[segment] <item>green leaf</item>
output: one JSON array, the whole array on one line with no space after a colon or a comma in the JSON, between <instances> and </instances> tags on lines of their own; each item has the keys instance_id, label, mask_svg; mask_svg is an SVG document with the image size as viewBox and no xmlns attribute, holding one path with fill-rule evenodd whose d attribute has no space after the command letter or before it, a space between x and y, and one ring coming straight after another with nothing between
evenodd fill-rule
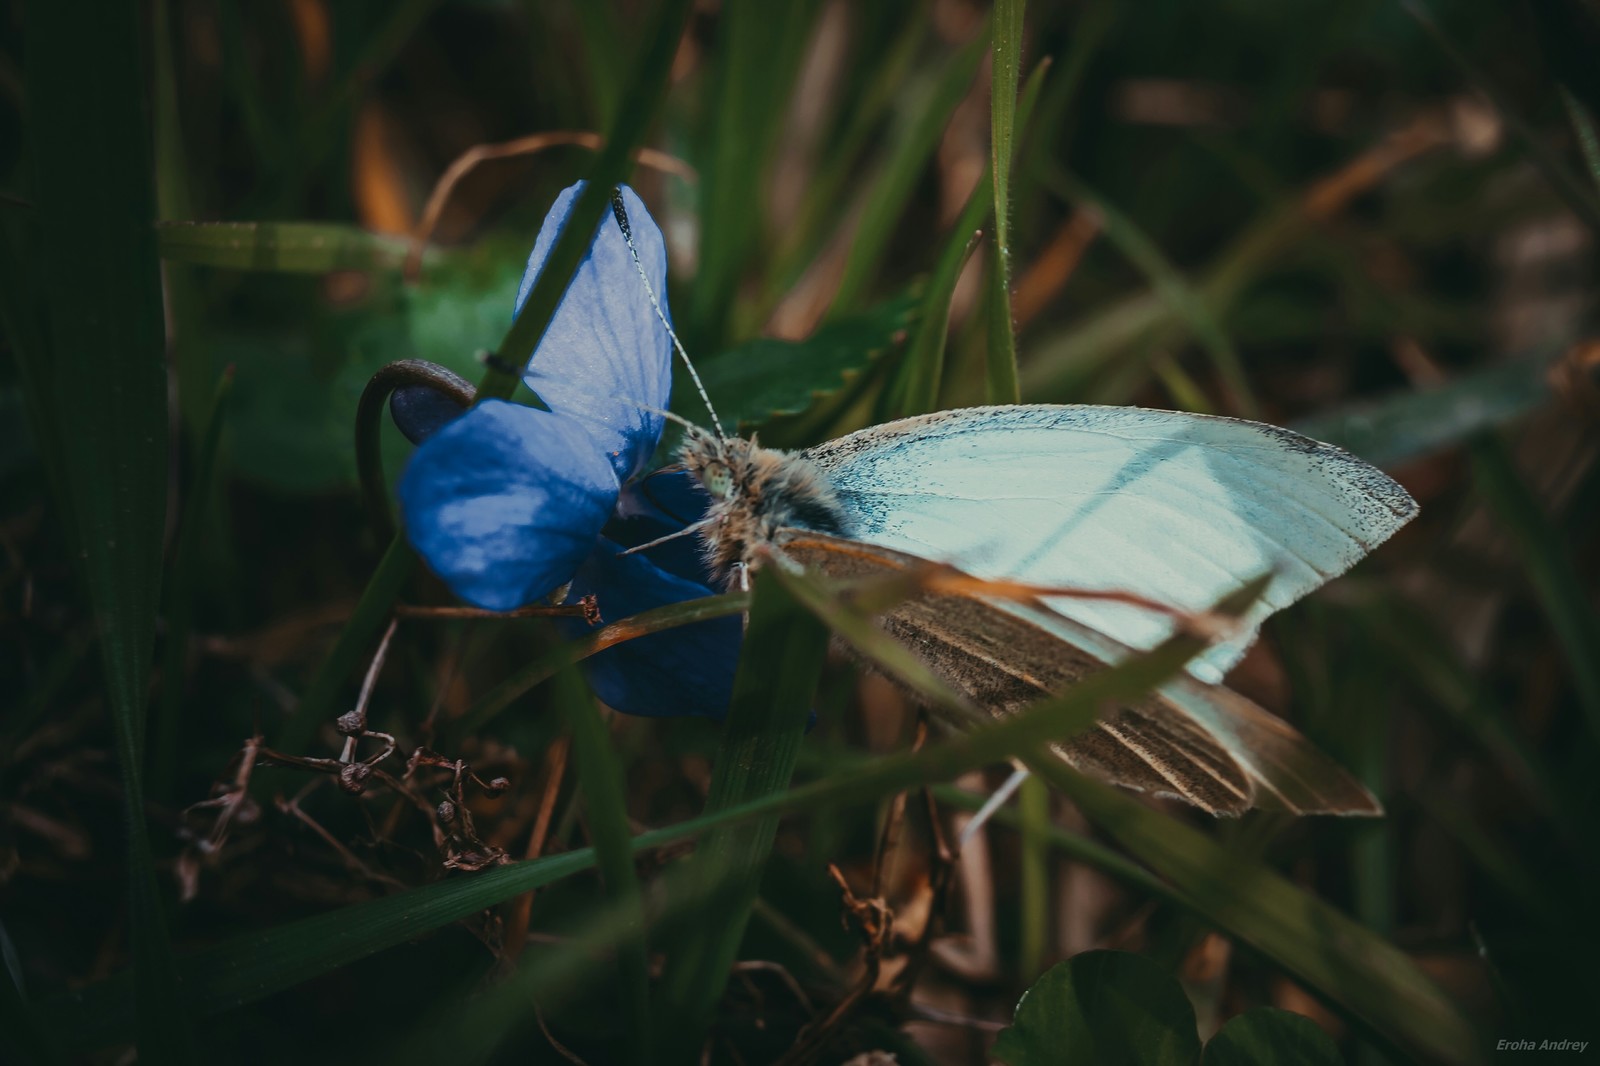
<instances>
[{"instance_id":1,"label":"green leaf","mask_svg":"<svg viewBox=\"0 0 1600 1066\"><path fill-rule=\"evenodd\" d=\"M166 621L161 672L161 696L153 729L150 792L163 800L170 800L175 779L187 671L194 585L201 559L201 537L215 478L215 463L234 373L230 369L223 374L215 389L211 411L205 426L163 596L163 613Z\"/></svg>"},{"instance_id":2,"label":"green leaf","mask_svg":"<svg viewBox=\"0 0 1600 1066\"><path fill-rule=\"evenodd\" d=\"M1378 466L1389 467L1461 444L1484 430L1528 413L1549 401L1551 394L1548 378L1550 359L1542 357L1525 357L1515 361L1465 374L1437 387L1399 392L1370 401L1345 406L1296 422L1290 427L1314 439L1337 445Z\"/></svg>"},{"instance_id":3,"label":"green leaf","mask_svg":"<svg viewBox=\"0 0 1600 1066\"><path fill-rule=\"evenodd\" d=\"M918 301L907 294L853 316L825 324L806 340L791 341L763 338L746 342L707 360L697 367L725 430L746 433L778 416L797 414L838 393L901 340L914 319ZM710 420L689 376L675 375L671 410L695 422L708 425ZM681 428L669 424L656 455L662 461L671 456L682 436Z\"/></svg>"},{"instance_id":4,"label":"green leaf","mask_svg":"<svg viewBox=\"0 0 1600 1066\"><path fill-rule=\"evenodd\" d=\"M1141 804L1137 799L1074 773L1057 760L1029 757L1026 763L1067 794L1096 826L1156 874L1168 880L1189 909L1235 939L1254 948L1375 1037L1421 1057L1463 1064L1481 1062L1485 1045L1461 1011L1406 954L1338 910L1261 865L1232 855L1199 831Z\"/></svg>"},{"instance_id":5,"label":"green leaf","mask_svg":"<svg viewBox=\"0 0 1600 1066\"><path fill-rule=\"evenodd\" d=\"M145 815L143 764L145 704L159 588L166 495L166 377L161 293L152 221L155 213L141 55L143 24L136 4L126 1L101 6L90 20L70 5L35 0L26 5L28 114L41 237L33 268L42 279L43 332L30 337L44 348L28 357L33 366L48 365L47 378L36 383L49 397L45 409L54 422L45 440L56 454L62 515L69 518L100 636L102 665L127 813L131 937L138 982L139 1053L149 1061L190 1062L194 1053L174 970Z\"/></svg>"},{"instance_id":6,"label":"green leaf","mask_svg":"<svg viewBox=\"0 0 1600 1066\"><path fill-rule=\"evenodd\" d=\"M652 1059L648 946L643 899L633 859L632 834L627 814L624 778L607 728L592 693L574 667L569 665L557 674L555 699L564 714L572 739L572 753L587 812L589 829L609 900L614 904L620 929L616 945L621 966L632 1061L644 1064Z\"/></svg>"},{"instance_id":7,"label":"green leaf","mask_svg":"<svg viewBox=\"0 0 1600 1066\"><path fill-rule=\"evenodd\" d=\"M784 792L789 786L827 646L828 631L805 611L773 569L756 574L749 617L729 711L715 758L706 812L712 814ZM694 883L708 893L716 886L729 887L718 911L677 942L665 976L663 1032L670 1032L677 1050L695 1059L729 976L776 835L778 818L770 817L713 831L704 839L691 860Z\"/></svg>"},{"instance_id":8,"label":"green leaf","mask_svg":"<svg viewBox=\"0 0 1600 1066\"><path fill-rule=\"evenodd\" d=\"M1000 1033L991 1053L1009 1066L1053 1066L1063 1063L1116 1063L1128 1066L1190 1066L1201 1053L1194 1011L1175 977L1144 956L1115 951L1084 952L1048 970L1020 999L1012 1026Z\"/></svg>"},{"instance_id":9,"label":"green leaf","mask_svg":"<svg viewBox=\"0 0 1600 1066\"><path fill-rule=\"evenodd\" d=\"M994 12L991 99L991 184L995 229L994 255L987 276L988 360L987 365L987 396L989 403L1016 403L1020 400L1016 356L1016 346L1010 296L1011 260L1009 225L1011 185L1010 172L1015 150L1014 140L1025 0L997 0Z\"/></svg>"},{"instance_id":10,"label":"green leaf","mask_svg":"<svg viewBox=\"0 0 1600 1066\"><path fill-rule=\"evenodd\" d=\"M1295 1013L1271 1007L1257 1007L1234 1017L1206 1044L1200 1066L1275 1066L1291 1062L1297 1066L1342 1066L1343 1060L1330 1036L1310 1019Z\"/></svg>"}]
</instances>

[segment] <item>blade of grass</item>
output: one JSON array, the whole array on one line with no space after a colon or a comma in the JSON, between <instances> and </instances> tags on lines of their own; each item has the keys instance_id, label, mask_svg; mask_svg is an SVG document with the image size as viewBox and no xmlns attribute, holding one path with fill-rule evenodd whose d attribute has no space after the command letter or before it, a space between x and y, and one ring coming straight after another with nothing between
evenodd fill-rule
<instances>
[{"instance_id":1,"label":"blade of grass","mask_svg":"<svg viewBox=\"0 0 1600 1066\"><path fill-rule=\"evenodd\" d=\"M1050 874L1051 842L1046 834L1051 823L1050 812L1051 793L1047 782L1035 776L1029 776L1022 784L1017 797L1018 829L1020 833L1020 859L1019 890L1020 904L1018 973L1024 983L1029 983L1041 973L1050 954L1050 937L1052 904Z\"/></svg>"},{"instance_id":2,"label":"blade of grass","mask_svg":"<svg viewBox=\"0 0 1600 1066\"><path fill-rule=\"evenodd\" d=\"M646 43L615 124L591 166L583 192L578 197L522 309L500 345L476 391L477 401L509 398L519 382L518 368L525 366L548 327L573 276L588 250L603 216L609 209L612 190L630 174L634 155L666 93L668 76L693 0L664 0L644 38ZM358 665L363 650L374 642L416 560L402 534L396 533L350 619L287 726L279 747L292 752L304 746L328 715L341 688Z\"/></svg>"},{"instance_id":3,"label":"blade of grass","mask_svg":"<svg viewBox=\"0 0 1600 1066\"><path fill-rule=\"evenodd\" d=\"M621 967L632 1062L648 1064L652 1057L648 947L643 898L634 865L632 834L627 814L624 778L610 736L595 700L577 670L569 664L554 677L554 698L561 708L572 737L572 750L598 866L620 926L615 943Z\"/></svg>"},{"instance_id":4,"label":"blade of grass","mask_svg":"<svg viewBox=\"0 0 1600 1066\"><path fill-rule=\"evenodd\" d=\"M964 266L980 243L982 234L977 228L990 210L986 177L967 202L941 253L928 284L928 290L904 359L902 398L895 410L886 413L890 419L937 410L948 339L951 301Z\"/></svg>"},{"instance_id":5,"label":"blade of grass","mask_svg":"<svg viewBox=\"0 0 1600 1066\"><path fill-rule=\"evenodd\" d=\"M1050 189L1076 205L1094 210L1100 217L1104 234L1145 277L1153 291L1188 327L1204 347L1218 373L1231 394L1236 412L1246 417L1259 417L1259 407L1237 352L1204 293L1194 288L1136 223L1070 171L1058 166L1046 168L1041 180Z\"/></svg>"},{"instance_id":6,"label":"blade of grass","mask_svg":"<svg viewBox=\"0 0 1600 1066\"><path fill-rule=\"evenodd\" d=\"M0 1027L0 1050L7 1054L7 1061L47 1064L66 1063L65 1058L48 1026L37 1017L26 995L22 969L13 944L4 926L0 925L0 995L0 1018L5 1021Z\"/></svg>"},{"instance_id":7,"label":"blade of grass","mask_svg":"<svg viewBox=\"0 0 1600 1066\"><path fill-rule=\"evenodd\" d=\"M372 233L354 226L327 223L269 222L219 223L170 221L157 225L160 254L164 260L244 271L323 274L338 270L389 271L400 272L410 247L406 240Z\"/></svg>"},{"instance_id":8,"label":"blade of grass","mask_svg":"<svg viewBox=\"0 0 1600 1066\"><path fill-rule=\"evenodd\" d=\"M1600 140L1597 136L1593 117L1580 101L1564 86L1561 91L1562 100L1574 129L1585 164L1596 187L1600 192Z\"/></svg>"},{"instance_id":9,"label":"blade of grass","mask_svg":"<svg viewBox=\"0 0 1600 1066\"><path fill-rule=\"evenodd\" d=\"M738 289L761 238L764 177L779 135L785 128L785 113L820 4L812 0L795 0L779 5L736 3L722 6L714 62L714 116L699 192L701 229L700 261L686 316L691 350L717 350L725 345L725 326L736 301Z\"/></svg>"},{"instance_id":10,"label":"blade of grass","mask_svg":"<svg viewBox=\"0 0 1600 1066\"><path fill-rule=\"evenodd\" d=\"M888 244L914 186L938 144L954 110L969 89L988 42L989 32L987 27L978 37L961 48L929 92L923 107L897 137L865 203L860 226L852 242L829 313L832 318L858 309L869 294L868 287L878 276Z\"/></svg>"},{"instance_id":11,"label":"blade of grass","mask_svg":"<svg viewBox=\"0 0 1600 1066\"><path fill-rule=\"evenodd\" d=\"M60 506L69 518L99 632L106 694L122 776L127 823L131 937L138 984L139 1053L151 1062L192 1062L194 1051L170 949L145 814L143 751L146 692L160 579L166 488L166 394L160 285L153 229L154 205L140 53L143 26L135 3L103 4L91 20L70 6L37 0L26 4L28 114L42 235L40 255L54 433L41 439L59 450Z\"/></svg>"},{"instance_id":12,"label":"blade of grass","mask_svg":"<svg viewBox=\"0 0 1600 1066\"><path fill-rule=\"evenodd\" d=\"M746 633L729 710L715 758L706 811L712 814L770 796L779 796L788 789L827 647L828 631L799 605L774 567L756 575ZM679 940L669 960L663 986L663 1033L671 1032L676 1062L696 1058L728 980L776 834L779 819L772 817L708 833L690 861L695 888L708 892L720 885L729 885L728 898L716 918L696 927L691 936Z\"/></svg>"},{"instance_id":13,"label":"blade of grass","mask_svg":"<svg viewBox=\"0 0 1600 1066\"><path fill-rule=\"evenodd\" d=\"M993 29L991 103L991 189L993 200L995 241L988 283L987 310L988 322L987 398L990 403L1006 404L1019 402L1020 397L1010 293L1011 263L1009 220L1010 174L1014 153L1016 107L1020 67L1025 0L996 0Z\"/></svg>"},{"instance_id":14,"label":"blade of grass","mask_svg":"<svg viewBox=\"0 0 1600 1066\"><path fill-rule=\"evenodd\" d=\"M1237 859L1193 828L1144 806L1138 800L1076 774L1057 759L1033 756L1024 759L1032 769L1068 795L1095 825L1180 892L1191 909L1237 939L1272 959L1312 992L1389 1046L1398 1045L1425 1059L1465 1064L1485 1061L1484 1042L1460 1010L1403 952L1340 912L1260 864Z\"/></svg>"},{"instance_id":15,"label":"blade of grass","mask_svg":"<svg viewBox=\"0 0 1600 1066\"><path fill-rule=\"evenodd\" d=\"M1585 586L1576 569L1566 544L1516 469L1504 444L1497 438L1484 435L1471 444L1474 479L1485 500L1500 519L1515 544L1536 593L1547 614L1567 660L1576 692L1591 733L1600 740L1600 621L1585 594Z\"/></svg>"},{"instance_id":16,"label":"blade of grass","mask_svg":"<svg viewBox=\"0 0 1600 1066\"><path fill-rule=\"evenodd\" d=\"M992 209L992 174L986 172L972 191L948 237L935 266L903 363L898 409L884 412L887 418L930 412L938 408L949 331L950 303L963 268L981 239L977 230ZM1027 130L1051 61L1042 60L1029 77L1015 112L1017 129Z\"/></svg>"},{"instance_id":17,"label":"blade of grass","mask_svg":"<svg viewBox=\"0 0 1600 1066\"><path fill-rule=\"evenodd\" d=\"M846 191L859 174L860 156L903 88L932 20L910 17L885 54L867 57L871 76L858 98L848 98L845 128L807 184L805 194L793 224L776 237L775 248L759 300L752 309L754 319L762 321L799 280L807 266L813 262L834 230L830 224L839 214L839 204L846 199Z\"/></svg>"},{"instance_id":18,"label":"blade of grass","mask_svg":"<svg viewBox=\"0 0 1600 1066\"><path fill-rule=\"evenodd\" d=\"M202 554L201 539L215 479L215 464L234 374L229 367L217 383L196 462L188 500L183 513L163 596L163 614L166 621L160 683L161 696L151 738L150 793L162 801L173 800L186 678L195 580Z\"/></svg>"}]
</instances>

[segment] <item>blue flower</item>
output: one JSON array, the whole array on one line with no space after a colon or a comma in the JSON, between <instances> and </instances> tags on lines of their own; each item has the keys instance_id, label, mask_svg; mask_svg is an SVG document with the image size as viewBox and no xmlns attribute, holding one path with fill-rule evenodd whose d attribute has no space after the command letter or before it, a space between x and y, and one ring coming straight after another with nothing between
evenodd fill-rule
<instances>
[{"instance_id":1,"label":"blue flower","mask_svg":"<svg viewBox=\"0 0 1600 1066\"><path fill-rule=\"evenodd\" d=\"M652 551L652 558L620 554L623 549L681 529L703 512L706 500L684 475L658 474L633 483L658 445L670 392L672 347L616 221L608 212L523 377L549 407L547 411L497 400L484 401L443 426L421 423L453 414L448 406L411 405L419 422L408 430L420 443L399 482L398 493L407 536L425 562L462 600L490 610L507 610L544 601L570 581L569 602L592 593L607 623L662 605L710 595L709 580L688 538ZM743 630L737 617L691 625L619 644L583 661L595 694L621 712L640 715L725 714ZM661 233L638 197L624 187L624 201L640 261L665 312L666 249ZM519 314L581 189L581 183L562 192L544 220L520 288L514 312ZM585 631L585 622L563 619L569 636Z\"/></svg>"}]
</instances>

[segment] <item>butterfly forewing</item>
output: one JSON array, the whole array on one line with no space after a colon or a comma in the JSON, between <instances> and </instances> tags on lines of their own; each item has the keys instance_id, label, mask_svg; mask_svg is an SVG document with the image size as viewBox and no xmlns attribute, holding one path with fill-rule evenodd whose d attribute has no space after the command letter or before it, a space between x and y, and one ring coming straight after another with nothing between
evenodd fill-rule
<instances>
[{"instance_id":1,"label":"butterfly forewing","mask_svg":"<svg viewBox=\"0 0 1600 1066\"><path fill-rule=\"evenodd\" d=\"M1184 800L1215 814L1236 814L1253 806L1301 813L1378 814L1380 808L1368 791L1292 729L1239 694L1183 676L1136 703L1108 710L1090 731L1064 740L1056 749L1075 768L1115 784ZM1108 638L1054 612L953 592L923 592L886 611L878 623L956 690L994 714L1007 714L1061 689L1133 652ZM860 578L922 567L925 561L907 554L797 529L781 539L782 553L809 570L838 579Z\"/></svg>"},{"instance_id":2,"label":"butterfly forewing","mask_svg":"<svg viewBox=\"0 0 1600 1066\"><path fill-rule=\"evenodd\" d=\"M1218 681L1249 645L1262 619L1346 570L1415 514L1415 502L1385 474L1342 451L1275 427L1240 420L1133 408L1035 405L962 409L903 420L839 438L804 453L830 478L844 508L850 538L954 565L979 577L1088 588L1115 588L1197 613L1264 572L1274 579L1238 634L1212 647L1189 668L1205 681ZM1148 650L1172 633L1171 619L1122 604L1055 600L1051 609L1127 646Z\"/></svg>"}]
</instances>

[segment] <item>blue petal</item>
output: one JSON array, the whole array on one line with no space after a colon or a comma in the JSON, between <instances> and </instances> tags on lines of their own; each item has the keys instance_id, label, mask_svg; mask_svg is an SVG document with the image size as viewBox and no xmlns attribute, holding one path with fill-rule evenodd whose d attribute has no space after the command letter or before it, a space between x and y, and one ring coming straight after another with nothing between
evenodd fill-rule
<instances>
[{"instance_id":1,"label":"blue petal","mask_svg":"<svg viewBox=\"0 0 1600 1066\"><path fill-rule=\"evenodd\" d=\"M686 526L702 518L709 503L709 497L692 476L682 471L657 471L642 479L628 482L623 487L615 513L604 529L605 536L625 547L634 547L680 531ZM659 568L669 573L707 587L716 583L706 562L701 539L692 534L679 537L641 553Z\"/></svg>"},{"instance_id":2,"label":"blue petal","mask_svg":"<svg viewBox=\"0 0 1600 1066\"><path fill-rule=\"evenodd\" d=\"M615 468L619 482L638 472L654 452L663 429L663 417L640 406L664 410L669 403L672 353L670 338L658 317L614 216L606 211L587 256L576 273L525 374L525 381L552 410L584 421ZM625 187L623 195L634 243L651 286L666 313L666 247L660 231L639 197ZM516 310L519 314L581 190L581 183L565 189L551 208L537 238L517 297Z\"/></svg>"},{"instance_id":3,"label":"blue petal","mask_svg":"<svg viewBox=\"0 0 1600 1066\"><path fill-rule=\"evenodd\" d=\"M726 715L743 635L741 618L734 616L687 625L621 643L583 660L582 667L595 694L608 705L627 714L656 717L698 715L720 719ZM709 588L662 571L640 555L621 555L619 545L600 538L574 579L569 601L593 593L605 622L616 621L655 607L711 595ZM562 628L573 638L592 628L579 619L561 619Z\"/></svg>"},{"instance_id":4,"label":"blue petal","mask_svg":"<svg viewBox=\"0 0 1600 1066\"><path fill-rule=\"evenodd\" d=\"M619 489L616 473L582 423L557 412L546 412L501 401L485 401L430 436L413 454L397 489L408 536L422 557L462 600L490 610L507 610L539 601L572 578L615 505Z\"/></svg>"}]
</instances>

